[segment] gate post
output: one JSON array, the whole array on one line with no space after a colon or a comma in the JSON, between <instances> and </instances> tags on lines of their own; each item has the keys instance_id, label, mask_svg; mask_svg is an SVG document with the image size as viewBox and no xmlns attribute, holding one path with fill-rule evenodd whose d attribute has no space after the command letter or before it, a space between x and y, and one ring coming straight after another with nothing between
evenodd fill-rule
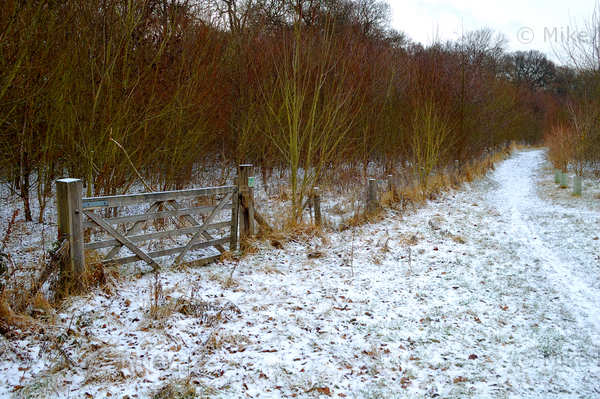
<instances>
[{"instance_id":1,"label":"gate post","mask_svg":"<svg viewBox=\"0 0 600 399\"><path fill-rule=\"evenodd\" d=\"M314 217L315 223L317 226L321 226L322 222L321 209L321 202L320 191L319 187L314 187L313 192L313 198Z\"/></svg>"},{"instance_id":2,"label":"gate post","mask_svg":"<svg viewBox=\"0 0 600 399\"><path fill-rule=\"evenodd\" d=\"M229 251L232 252L237 250L238 242L239 221L239 217L240 195L239 188L236 187L234 195L232 197L231 223L230 240Z\"/></svg>"},{"instance_id":3,"label":"gate post","mask_svg":"<svg viewBox=\"0 0 600 399\"><path fill-rule=\"evenodd\" d=\"M82 192L83 188L82 181L78 179L68 178L56 180L56 191L58 220L58 240L66 239L69 243L69 257L67 262L61 266L61 278L70 285L80 283L85 270L85 262L82 221Z\"/></svg>"},{"instance_id":4,"label":"gate post","mask_svg":"<svg viewBox=\"0 0 600 399\"><path fill-rule=\"evenodd\" d=\"M367 197L367 213L369 214L373 214L376 212L377 208L377 190L376 181L374 178L370 178L369 180L368 178Z\"/></svg>"},{"instance_id":5,"label":"gate post","mask_svg":"<svg viewBox=\"0 0 600 399\"><path fill-rule=\"evenodd\" d=\"M249 178L250 171L253 165L251 164L242 164L239 166L238 179L237 177L238 190L240 197L240 211L239 215L240 223L240 240L255 235L254 214L254 207L253 188L249 186Z\"/></svg>"}]
</instances>

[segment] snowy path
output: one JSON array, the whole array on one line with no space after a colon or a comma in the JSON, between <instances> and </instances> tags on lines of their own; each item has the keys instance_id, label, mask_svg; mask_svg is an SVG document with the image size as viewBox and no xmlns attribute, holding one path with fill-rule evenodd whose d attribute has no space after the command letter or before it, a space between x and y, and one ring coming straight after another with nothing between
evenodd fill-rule
<instances>
[{"instance_id":1,"label":"snowy path","mask_svg":"<svg viewBox=\"0 0 600 399\"><path fill-rule=\"evenodd\" d=\"M548 240L544 237L545 227L550 224L556 227L561 225L555 221L562 219L566 212L571 217L565 222L586 227L584 222L571 219L575 217L582 219L591 216L598 218L599 213L582 210L566 210L559 206L555 206L540 199L536 191L536 174L542 167L545 162L544 153L540 151L530 151L508 160L499 166L493 177L500 187L490 192L489 201L502 211L502 217L510 219L512 226L512 240L520 241L522 250L519 254L522 260L534 263L541 263L558 289L568 289L573 307L573 314L578 320L582 328L590 330L596 344L600 344L600 287L595 287L587 283L586 280L598 282L599 265L591 269L580 263L576 259L569 259L568 252L573 249L561 242ZM600 225L596 230L596 234L600 233ZM592 230L587 234L595 234Z\"/></svg>"},{"instance_id":2,"label":"snowy path","mask_svg":"<svg viewBox=\"0 0 600 399\"><path fill-rule=\"evenodd\" d=\"M240 262L183 271L164 271L161 275L164 316L157 321L148 317L154 281L150 275L121 282L113 294L98 292L72 301L55 319L70 330L59 342L77 367L65 367L63 358L30 336L11 344L24 352L19 358L0 356L0 372L8 383L0 388L0 397L14 389L24 397L107 397L149 397L161 387L181 380L190 381L199 397L236 398L324 397L385 398L600 398L600 228L599 183L585 186L583 198L574 198L553 184L553 176L543 150L519 151L484 178L406 215L390 210L383 221L320 237L304 237L275 248L269 245Z\"/></svg>"}]
</instances>

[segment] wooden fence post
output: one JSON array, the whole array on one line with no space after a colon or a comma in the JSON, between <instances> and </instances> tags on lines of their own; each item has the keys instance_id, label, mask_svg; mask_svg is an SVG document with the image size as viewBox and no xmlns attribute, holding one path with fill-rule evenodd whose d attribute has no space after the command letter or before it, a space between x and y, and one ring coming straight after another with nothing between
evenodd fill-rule
<instances>
[{"instance_id":1,"label":"wooden fence post","mask_svg":"<svg viewBox=\"0 0 600 399\"><path fill-rule=\"evenodd\" d=\"M375 212L377 208L377 193L376 180L372 178L371 177L368 181L367 202L367 212L371 214Z\"/></svg>"},{"instance_id":2,"label":"wooden fence post","mask_svg":"<svg viewBox=\"0 0 600 399\"><path fill-rule=\"evenodd\" d=\"M82 220L82 192L83 188L82 181L78 179L64 178L56 181L57 208L58 214L58 240L66 239L69 243L69 260L62 266L61 277L67 280L65 282L78 284L80 282L85 270L85 261L83 235Z\"/></svg>"},{"instance_id":3,"label":"wooden fence post","mask_svg":"<svg viewBox=\"0 0 600 399\"><path fill-rule=\"evenodd\" d=\"M253 165L251 164L243 164L239 166L238 180L237 180L240 197L240 239L255 235L254 210L253 188L248 185L250 171Z\"/></svg>"},{"instance_id":4,"label":"wooden fence post","mask_svg":"<svg viewBox=\"0 0 600 399\"><path fill-rule=\"evenodd\" d=\"M320 191L319 187L314 187L313 194L313 205L314 211L315 225L320 226L322 222L321 214L321 210L320 206L321 202Z\"/></svg>"},{"instance_id":5,"label":"wooden fence post","mask_svg":"<svg viewBox=\"0 0 600 399\"><path fill-rule=\"evenodd\" d=\"M239 217L240 196L239 187L237 188L232 197L231 223L230 240L229 251L232 252L236 250L238 245Z\"/></svg>"},{"instance_id":6,"label":"wooden fence post","mask_svg":"<svg viewBox=\"0 0 600 399\"><path fill-rule=\"evenodd\" d=\"M456 185L459 184L460 180L459 176L460 172L460 165L459 160L454 160L454 170L452 175L453 183L454 184Z\"/></svg>"}]
</instances>

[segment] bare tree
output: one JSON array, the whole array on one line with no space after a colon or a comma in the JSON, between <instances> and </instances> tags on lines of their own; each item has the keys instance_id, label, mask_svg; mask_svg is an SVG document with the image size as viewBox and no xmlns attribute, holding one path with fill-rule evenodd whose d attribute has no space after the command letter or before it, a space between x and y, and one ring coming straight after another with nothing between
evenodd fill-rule
<instances>
[{"instance_id":1,"label":"bare tree","mask_svg":"<svg viewBox=\"0 0 600 399\"><path fill-rule=\"evenodd\" d=\"M591 18L580 28L576 22L571 25L570 30L573 34L569 34L565 36L556 32L550 32L555 35L554 41L558 43L554 50L557 56L564 62L570 65L580 71L589 71L600 72L600 2L596 2Z\"/></svg>"},{"instance_id":2,"label":"bare tree","mask_svg":"<svg viewBox=\"0 0 600 399\"><path fill-rule=\"evenodd\" d=\"M554 82L556 78L556 68L553 62L549 60L543 53L535 50L531 50L527 52L520 51L508 56L508 73L512 80L518 83L526 84L533 88L549 88Z\"/></svg>"}]
</instances>

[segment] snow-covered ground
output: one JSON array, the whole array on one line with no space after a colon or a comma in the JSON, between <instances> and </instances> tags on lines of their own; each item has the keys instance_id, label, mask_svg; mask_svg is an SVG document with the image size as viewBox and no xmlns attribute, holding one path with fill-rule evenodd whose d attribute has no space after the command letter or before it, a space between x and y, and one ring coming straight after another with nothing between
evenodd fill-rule
<instances>
[{"instance_id":1,"label":"snow-covered ground","mask_svg":"<svg viewBox=\"0 0 600 399\"><path fill-rule=\"evenodd\" d=\"M186 381L199 397L237 397L462 398L594 398L600 394L600 184L588 182L580 199L556 186L543 149L517 152L483 179L447 195L407 216L390 210L382 221L341 232L284 243L282 249L263 243L260 251L243 259L199 269L161 272L159 283L150 275L119 282L113 293L97 292L68 301L45 332L46 341L27 334L9 342L0 337L0 396L45 397L151 397L158 393L173 397L165 388Z\"/></svg>"}]
</instances>

